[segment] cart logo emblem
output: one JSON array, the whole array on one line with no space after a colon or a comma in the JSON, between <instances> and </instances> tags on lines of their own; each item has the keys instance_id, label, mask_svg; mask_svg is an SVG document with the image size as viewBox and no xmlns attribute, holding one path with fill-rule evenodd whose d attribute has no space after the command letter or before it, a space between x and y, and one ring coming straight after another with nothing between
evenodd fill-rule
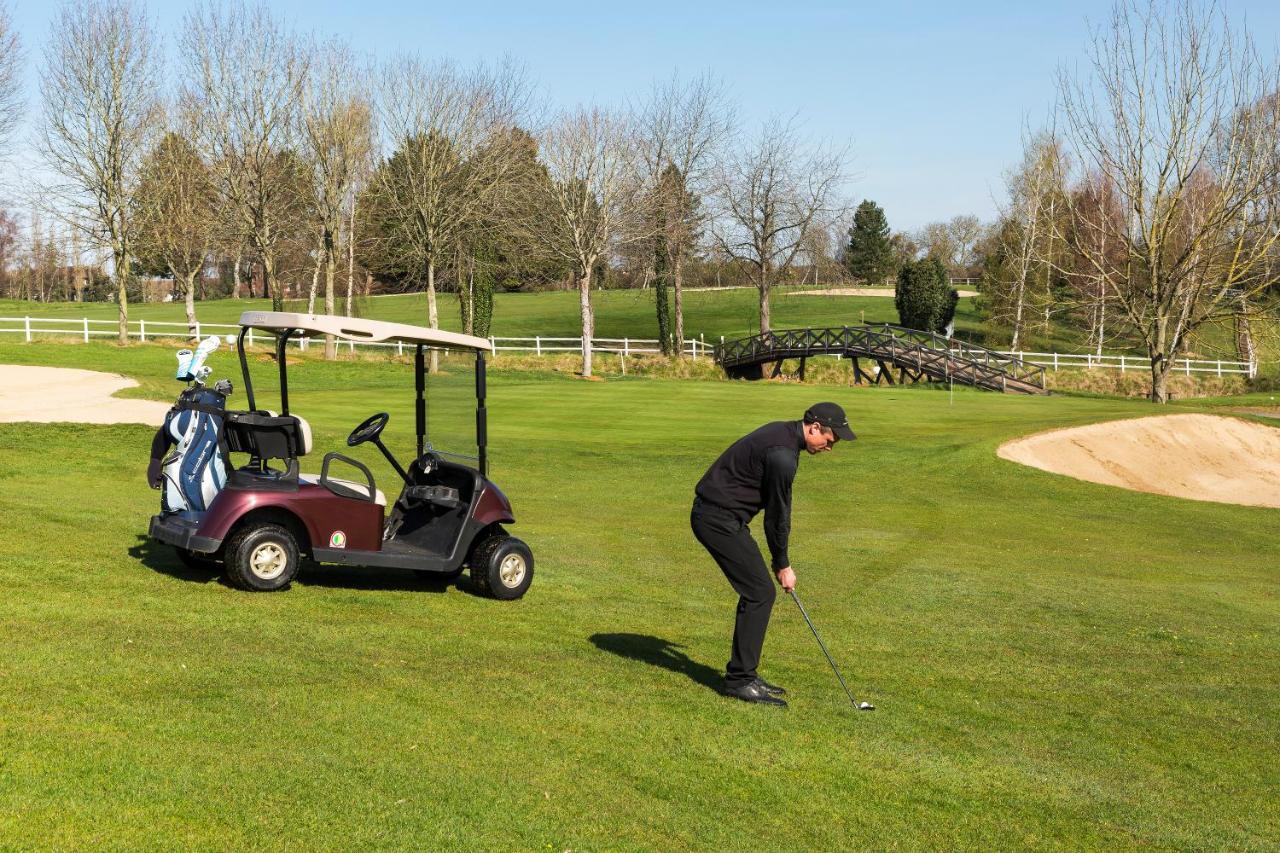
<instances>
[{"instance_id":1,"label":"cart logo emblem","mask_svg":"<svg viewBox=\"0 0 1280 853\"><path fill-rule=\"evenodd\" d=\"M332 532L330 539L330 547L334 548L341 549L346 547L346 536L344 532L340 530Z\"/></svg>"}]
</instances>

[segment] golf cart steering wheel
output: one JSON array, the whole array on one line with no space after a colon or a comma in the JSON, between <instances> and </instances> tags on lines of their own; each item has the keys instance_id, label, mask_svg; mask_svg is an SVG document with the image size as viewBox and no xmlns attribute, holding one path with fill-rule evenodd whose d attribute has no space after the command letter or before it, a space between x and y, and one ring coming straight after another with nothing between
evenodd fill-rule
<instances>
[{"instance_id":1,"label":"golf cart steering wheel","mask_svg":"<svg viewBox=\"0 0 1280 853\"><path fill-rule=\"evenodd\" d=\"M380 412L369 417L355 428L347 438L347 445L353 447L378 438L389 420L389 414L385 412Z\"/></svg>"}]
</instances>

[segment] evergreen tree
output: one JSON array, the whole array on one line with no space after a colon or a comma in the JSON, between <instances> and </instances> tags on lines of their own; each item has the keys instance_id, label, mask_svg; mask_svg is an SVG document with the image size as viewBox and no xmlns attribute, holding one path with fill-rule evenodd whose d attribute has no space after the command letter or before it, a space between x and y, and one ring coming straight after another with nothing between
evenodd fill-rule
<instances>
[{"instance_id":1,"label":"evergreen tree","mask_svg":"<svg viewBox=\"0 0 1280 853\"><path fill-rule=\"evenodd\" d=\"M864 200L856 209L853 225L849 230L849 241L844 253L844 262L848 271L853 277L869 283L879 283L894 272L894 252L890 237L890 230L883 209L870 200Z\"/></svg>"},{"instance_id":2,"label":"evergreen tree","mask_svg":"<svg viewBox=\"0 0 1280 853\"><path fill-rule=\"evenodd\" d=\"M944 334L953 319L958 301L958 293L951 288L946 268L937 257L927 257L921 260L905 264L898 272L895 300L900 325L908 328Z\"/></svg>"}]
</instances>

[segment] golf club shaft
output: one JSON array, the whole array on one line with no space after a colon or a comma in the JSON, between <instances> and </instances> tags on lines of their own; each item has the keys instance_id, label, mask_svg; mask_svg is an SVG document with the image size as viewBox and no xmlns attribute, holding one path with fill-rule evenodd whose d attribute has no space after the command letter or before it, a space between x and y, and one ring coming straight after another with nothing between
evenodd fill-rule
<instances>
[{"instance_id":1,"label":"golf club shaft","mask_svg":"<svg viewBox=\"0 0 1280 853\"><path fill-rule=\"evenodd\" d=\"M858 704L848 687L839 670L803 605L793 590L788 590L789 595L795 602L808 626L811 630L853 707L858 710Z\"/></svg>"}]
</instances>

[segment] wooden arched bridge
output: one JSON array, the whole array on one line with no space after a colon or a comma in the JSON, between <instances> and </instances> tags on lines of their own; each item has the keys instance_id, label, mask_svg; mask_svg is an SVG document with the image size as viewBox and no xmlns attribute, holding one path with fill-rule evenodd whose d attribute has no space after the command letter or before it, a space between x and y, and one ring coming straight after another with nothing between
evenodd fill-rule
<instances>
[{"instance_id":1,"label":"wooden arched bridge","mask_svg":"<svg viewBox=\"0 0 1280 853\"><path fill-rule=\"evenodd\" d=\"M779 330L722 343L715 348L715 359L731 378L763 379L767 365L772 367L772 376L779 376L784 359L800 359L799 376L803 380L806 358L821 355L840 355L852 360L855 382L896 384L892 371L898 371L897 383L925 381L952 382L991 390L1014 393L1045 394L1045 367L1007 355L932 333L887 324ZM878 369L863 370L861 359L873 361Z\"/></svg>"}]
</instances>

